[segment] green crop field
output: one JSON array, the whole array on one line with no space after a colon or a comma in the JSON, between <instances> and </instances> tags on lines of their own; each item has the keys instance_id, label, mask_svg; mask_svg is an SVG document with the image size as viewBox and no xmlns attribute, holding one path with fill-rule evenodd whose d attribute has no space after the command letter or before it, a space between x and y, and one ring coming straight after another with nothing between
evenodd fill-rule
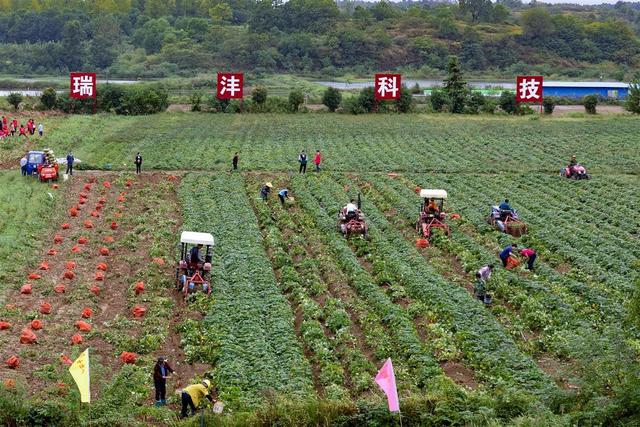
<instances>
[{"instance_id":1,"label":"green crop field","mask_svg":"<svg viewBox=\"0 0 640 427\"><path fill-rule=\"evenodd\" d=\"M50 118L45 137L3 148L1 161L8 166L28 148L52 147L60 156L71 149L84 168L57 188L19 177L17 168L0 172L1 292L0 320L12 325L1 332L0 421L20 424L164 425L175 423L179 402L172 396L167 407L153 408L151 369L157 356L168 354L178 376L169 383L169 392L205 377L213 381L217 398L225 402L225 413L188 420L184 424L241 425L399 425L398 416L387 413L385 397L372 379L387 358L393 359L404 425L516 425L520 426L633 425L640 423L640 241L640 122L633 118L551 119L409 115L224 115L169 113L146 117L78 116ZM198 295L186 304L172 286L179 230L209 232L215 236L211 296ZM446 211L461 216L447 219L452 235L436 234L427 248L416 246L415 224L421 204L416 188L447 189ZM487 307L472 295L476 270L487 263L501 264L497 254L509 243L538 250L535 270L496 268L487 285L494 301ZM87 346L95 349L96 377L91 412L78 404L78 392L59 355L74 357ZM491 206L508 197L530 230L519 239L499 232L486 222ZM345 239L335 228L339 209L360 193L370 237ZM297 173L296 156L301 149L323 151L322 172ZM592 180L574 181L557 175L573 153L588 167ZM275 193L265 203L257 193L266 181L290 190L296 200L282 207ZM95 311L81 346L69 343L81 310L86 307ZM33 318L44 323L35 345L18 343L18 335ZM40 271L30 296L19 293L29 273ZM61 279L65 261L77 261L75 280ZM138 150L144 157L142 176L131 174L133 158ZM20 357L22 366L11 370L3 364L12 353ZM107 261L106 277L97 281L94 264ZM229 172L231 156L240 152L240 172ZM37 306L45 299L54 306L51 314L38 313ZM122 352L136 353L135 364L123 363ZM141 319L130 314L140 305L147 311ZM81 237L89 239L79 252L72 251ZM60 283L66 284L66 293L51 290ZM77 217L70 216L70 207L80 207ZM45 260L52 268L37 270ZM144 281L144 293L134 290Z\"/></svg>"}]
</instances>

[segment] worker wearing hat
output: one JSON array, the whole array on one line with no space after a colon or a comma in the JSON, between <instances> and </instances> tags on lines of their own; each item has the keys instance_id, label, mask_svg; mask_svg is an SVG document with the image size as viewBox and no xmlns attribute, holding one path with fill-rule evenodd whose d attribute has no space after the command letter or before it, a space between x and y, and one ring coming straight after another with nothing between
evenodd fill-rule
<instances>
[{"instance_id":1,"label":"worker wearing hat","mask_svg":"<svg viewBox=\"0 0 640 427\"><path fill-rule=\"evenodd\" d=\"M272 183L270 182L266 182L262 187L260 191L260 197L265 201L266 201L270 192L273 187Z\"/></svg>"},{"instance_id":2,"label":"worker wearing hat","mask_svg":"<svg viewBox=\"0 0 640 427\"><path fill-rule=\"evenodd\" d=\"M166 382L169 377L174 371L170 366L167 361L166 357L158 357L157 362L154 368L154 372L153 374L155 390L155 396L156 406L164 406L166 403Z\"/></svg>"},{"instance_id":3,"label":"worker wearing hat","mask_svg":"<svg viewBox=\"0 0 640 427\"><path fill-rule=\"evenodd\" d=\"M181 418L185 418L188 416L187 411L189 406L191 409L191 415L193 416L202 398L206 398L213 403L213 399L209 391L211 384L210 380L204 379L201 383L188 386L181 391L181 401L182 405L181 410Z\"/></svg>"}]
</instances>

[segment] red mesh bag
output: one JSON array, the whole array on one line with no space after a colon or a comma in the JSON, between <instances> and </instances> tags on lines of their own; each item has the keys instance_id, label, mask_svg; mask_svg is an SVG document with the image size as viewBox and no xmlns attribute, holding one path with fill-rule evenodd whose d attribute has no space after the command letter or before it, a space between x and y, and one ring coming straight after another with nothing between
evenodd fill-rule
<instances>
[{"instance_id":1,"label":"red mesh bag","mask_svg":"<svg viewBox=\"0 0 640 427\"><path fill-rule=\"evenodd\" d=\"M81 203L81 205L86 203L87 199L81 197L78 202L80 205Z\"/></svg>"},{"instance_id":2,"label":"red mesh bag","mask_svg":"<svg viewBox=\"0 0 640 427\"><path fill-rule=\"evenodd\" d=\"M55 244L59 244L62 243L63 239L63 237L59 234L55 234L54 237L54 242Z\"/></svg>"},{"instance_id":3,"label":"red mesh bag","mask_svg":"<svg viewBox=\"0 0 640 427\"><path fill-rule=\"evenodd\" d=\"M135 291L136 295L142 294L141 293L145 290L144 283L140 281L135 284Z\"/></svg>"},{"instance_id":4,"label":"red mesh bag","mask_svg":"<svg viewBox=\"0 0 640 427\"><path fill-rule=\"evenodd\" d=\"M73 270L76 266L76 262L74 261L67 261L65 265L65 268L68 270Z\"/></svg>"},{"instance_id":5,"label":"red mesh bag","mask_svg":"<svg viewBox=\"0 0 640 427\"><path fill-rule=\"evenodd\" d=\"M90 215L93 217L100 217L100 213L96 210L95 210L90 213Z\"/></svg>"},{"instance_id":6,"label":"red mesh bag","mask_svg":"<svg viewBox=\"0 0 640 427\"><path fill-rule=\"evenodd\" d=\"M106 202L106 198L103 197L98 200L98 204L104 205Z\"/></svg>"},{"instance_id":7,"label":"red mesh bag","mask_svg":"<svg viewBox=\"0 0 640 427\"><path fill-rule=\"evenodd\" d=\"M71 341L73 345L77 345L82 343L83 341L83 339L81 335L77 333L72 336Z\"/></svg>"},{"instance_id":8,"label":"red mesh bag","mask_svg":"<svg viewBox=\"0 0 640 427\"><path fill-rule=\"evenodd\" d=\"M419 238L418 240L417 238L415 245L419 248L425 248L429 246L429 243L427 239Z\"/></svg>"},{"instance_id":9,"label":"red mesh bag","mask_svg":"<svg viewBox=\"0 0 640 427\"><path fill-rule=\"evenodd\" d=\"M40 305L40 309L39 310L41 314L50 314L52 306L48 302L44 302Z\"/></svg>"},{"instance_id":10,"label":"red mesh bag","mask_svg":"<svg viewBox=\"0 0 640 427\"><path fill-rule=\"evenodd\" d=\"M86 308L82 311L81 316L84 318L91 318L93 312L91 308Z\"/></svg>"},{"instance_id":11,"label":"red mesh bag","mask_svg":"<svg viewBox=\"0 0 640 427\"><path fill-rule=\"evenodd\" d=\"M54 190L59 188L59 185L57 184L52 184L52 189L54 189Z\"/></svg>"},{"instance_id":12,"label":"red mesh bag","mask_svg":"<svg viewBox=\"0 0 640 427\"><path fill-rule=\"evenodd\" d=\"M133 181L131 180L127 180L125 184L126 187L128 188L132 186L133 185Z\"/></svg>"},{"instance_id":13,"label":"red mesh bag","mask_svg":"<svg viewBox=\"0 0 640 427\"><path fill-rule=\"evenodd\" d=\"M65 230L70 228L70 224L68 223L63 223L61 226L61 228Z\"/></svg>"},{"instance_id":14,"label":"red mesh bag","mask_svg":"<svg viewBox=\"0 0 640 427\"><path fill-rule=\"evenodd\" d=\"M104 238L104 242L109 243L113 243L114 241L114 237L112 236L107 236Z\"/></svg>"},{"instance_id":15,"label":"red mesh bag","mask_svg":"<svg viewBox=\"0 0 640 427\"><path fill-rule=\"evenodd\" d=\"M84 190L86 191L90 191L92 186L92 184L88 183L84 185Z\"/></svg>"},{"instance_id":16,"label":"red mesh bag","mask_svg":"<svg viewBox=\"0 0 640 427\"><path fill-rule=\"evenodd\" d=\"M452 220L459 219L462 217L458 214L454 213L450 215L450 217Z\"/></svg>"},{"instance_id":17,"label":"red mesh bag","mask_svg":"<svg viewBox=\"0 0 640 427\"><path fill-rule=\"evenodd\" d=\"M83 321L77 321L75 324L75 325L78 330L87 332L91 331L91 326L90 324Z\"/></svg>"},{"instance_id":18,"label":"red mesh bag","mask_svg":"<svg viewBox=\"0 0 640 427\"><path fill-rule=\"evenodd\" d=\"M98 204L95 207L95 211L100 212L102 210L103 206L104 205Z\"/></svg>"},{"instance_id":19,"label":"red mesh bag","mask_svg":"<svg viewBox=\"0 0 640 427\"><path fill-rule=\"evenodd\" d=\"M110 227L112 230L116 230L118 227L118 226L117 222L113 221L113 223L112 221Z\"/></svg>"},{"instance_id":20,"label":"red mesh bag","mask_svg":"<svg viewBox=\"0 0 640 427\"><path fill-rule=\"evenodd\" d=\"M57 254L57 250L53 249L49 249L47 252L47 255L51 256L55 256Z\"/></svg>"},{"instance_id":21,"label":"red mesh bag","mask_svg":"<svg viewBox=\"0 0 640 427\"><path fill-rule=\"evenodd\" d=\"M5 379L4 378L3 383L6 388L14 388L15 386L15 380L13 379Z\"/></svg>"},{"instance_id":22,"label":"red mesh bag","mask_svg":"<svg viewBox=\"0 0 640 427\"><path fill-rule=\"evenodd\" d=\"M135 353L129 352L122 352L120 356L121 361L126 364L135 364L137 359L137 355Z\"/></svg>"},{"instance_id":23,"label":"red mesh bag","mask_svg":"<svg viewBox=\"0 0 640 427\"><path fill-rule=\"evenodd\" d=\"M107 264L105 263L98 263L96 267L98 270L105 271L107 270Z\"/></svg>"},{"instance_id":24,"label":"red mesh bag","mask_svg":"<svg viewBox=\"0 0 640 427\"><path fill-rule=\"evenodd\" d=\"M93 224L91 220L85 220L83 224L85 228L89 228L87 229L93 228Z\"/></svg>"},{"instance_id":25,"label":"red mesh bag","mask_svg":"<svg viewBox=\"0 0 640 427\"><path fill-rule=\"evenodd\" d=\"M30 325L32 330L38 330L42 329L42 323L40 320L36 319L35 319L31 321Z\"/></svg>"},{"instance_id":26,"label":"red mesh bag","mask_svg":"<svg viewBox=\"0 0 640 427\"><path fill-rule=\"evenodd\" d=\"M172 182L177 180L177 176L173 175L169 175L167 178L168 181Z\"/></svg>"},{"instance_id":27,"label":"red mesh bag","mask_svg":"<svg viewBox=\"0 0 640 427\"><path fill-rule=\"evenodd\" d=\"M75 278L75 274L74 272L70 270L66 270L63 275L64 279L72 280Z\"/></svg>"},{"instance_id":28,"label":"red mesh bag","mask_svg":"<svg viewBox=\"0 0 640 427\"><path fill-rule=\"evenodd\" d=\"M146 308L141 306L135 306L132 308L132 312L133 316L138 318L144 316L146 312Z\"/></svg>"},{"instance_id":29,"label":"red mesh bag","mask_svg":"<svg viewBox=\"0 0 640 427\"><path fill-rule=\"evenodd\" d=\"M42 262L39 267L40 270L48 270L49 268L49 264L46 262Z\"/></svg>"},{"instance_id":30,"label":"red mesh bag","mask_svg":"<svg viewBox=\"0 0 640 427\"><path fill-rule=\"evenodd\" d=\"M89 194L85 192L80 192L79 195L79 197L84 198L88 198L89 196Z\"/></svg>"},{"instance_id":31,"label":"red mesh bag","mask_svg":"<svg viewBox=\"0 0 640 427\"><path fill-rule=\"evenodd\" d=\"M82 250L81 249L78 245L74 245L72 249L72 253L76 254L81 253Z\"/></svg>"},{"instance_id":32,"label":"red mesh bag","mask_svg":"<svg viewBox=\"0 0 640 427\"><path fill-rule=\"evenodd\" d=\"M510 257L507 260L507 264L505 268L508 270L514 269L515 268L520 265L520 261L516 258L512 256L508 256Z\"/></svg>"},{"instance_id":33,"label":"red mesh bag","mask_svg":"<svg viewBox=\"0 0 640 427\"><path fill-rule=\"evenodd\" d=\"M84 237L80 237L78 240L78 244L87 244L88 242L88 238Z\"/></svg>"},{"instance_id":34,"label":"red mesh bag","mask_svg":"<svg viewBox=\"0 0 640 427\"><path fill-rule=\"evenodd\" d=\"M37 337L33 331L29 329L23 329L20 336L20 343L25 344L32 344L37 341Z\"/></svg>"},{"instance_id":35,"label":"red mesh bag","mask_svg":"<svg viewBox=\"0 0 640 427\"><path fill-rule=\"evenodd\" d=\"M70 365L69 366L73 364L73 361L67 356L63 354L61 354L60 359L61 362L66 365Z\"/></svg>"},{"instance_id":36,"label":"red mesh bag","mask_svg":"<svg viewBox=\"0 0 640 427\"><path fill-rule=\"evenodd\" d=\"M121 202L125 202L125 197L123 196L119 196L117 199L117 201L123 203Z\"/></svg>"},{"instance_id":37,"label":"red mesh bag","mask_svg":"<svg viewBox=\"0 0 640 427\"><path fill-rule=\"evenodd\" d=\"M4 330L9 329L11 328L11 324L9 322L1 321L0 322L0 330Z\"/></svg>"},{"instance_id":38,"label":"red mesh bag","mask_svg":"<svg viewBox=\"0 0 640 427\"><path fill-rule=\"evenodd\" d=\"M93 285L90 289L90 292L97 296L99 296L101 289L97 285Z\"/></svg>"},{"instance_id":39,"label":"red mesh bag","mask_svg":"<svg viewBox=\"0 0 640 427\"><path fill-rule=\"evenodd\" d=\"M161 266L166 264L165 263L164 259L157 257L155 259L154 257L152 261L156 264Z\"/></svg>"},{"instance_id":40,"label":"red mesh bag","mask_svg":"<svg viewBox=\"0 0 640 427\"><path fill-rule=\"evenodd\" d=\"M105 181L104 183L103 181L103 185L105 188L109 188L111 187L111 183L109 181Z\"/></svg>"},{"instance_id":41,"label":"red mesh bag","mask_svg":"<svg viewBox=\"0 0 640 427\"><path fill-rule=\"evenodd\" d=\"M54 287L54 291L57 293L64 293L66 289L64 284L59 284Z\"/></svg>"},{"instance_id":42,"label":"red mesh bag","mask_svg":"<svg viewBox=\"0 0 640 427\"><path fill-rule=\"evenodd\" d=\"M6 365L7 367L12 369L16 369L19 367L20 363L19 359L17 356L13 355L6 360ZM15 386L15 381L14 384Z\"/></svg>"},{"instance_id":43,"label":"red mesh bag","mask_svg":"<svg viewBox=\"0 0 640 427\"><path fill-rule=\"evenodd\" d=\"M41 279L41 276L39 274L35 273L31 273L26 277L30 280L37 280Z\"/></svg>"},{"instance_id":44,"label":"red mesh bag","mask_svg":"<svg viewBox=\"0 0 640 427\"><path fill-rule=\"evenodd\" d=\"M69 211L70 216L73 217L77 217L78 213L78 209L74 207L72 207Z\"/></svg>"},{"instance_id":45,"label":"red mesh bag","mask_svg":"<svg viewBox=\"0 0 640 427\"><path fill-rule=\"evenodd\" d=\"M99 281L103 281L105 276L104 277L104 273L100 271L99 271L95 273L94 280Z\"/></svg>"},{"instance_id":46,"label":"red mesh bag","mask_svg":"<svg viewBox=\"0 0 640 427\"><path fill-rule=\"evenodd\" d=\"M108 256L109 254L109 249L105 247L101 247L99 251L101 255Z\"/></svg>"},{"instance_id":47,"label":"red mesh bag","mask_svg":"<svg viewBox=\"0 0 640 427\"><path fill-rule=\"evenodd\" d=\"M76 208L79 212L80 211L82 210L82 206L81 204L77 204L75 207L75 210Z\"/></svg>"},{"instance_id":48,"label":"red mesh bag","mask_svg":"<svg viewBox=\"0 0 640 427\"><path fill-rule=\"evenodd\" d=\"M23 294L27 295L32 293L32 285L30 284L26 284L22 286L20 290L21 294Z\"/></svg>"}]
</instances>

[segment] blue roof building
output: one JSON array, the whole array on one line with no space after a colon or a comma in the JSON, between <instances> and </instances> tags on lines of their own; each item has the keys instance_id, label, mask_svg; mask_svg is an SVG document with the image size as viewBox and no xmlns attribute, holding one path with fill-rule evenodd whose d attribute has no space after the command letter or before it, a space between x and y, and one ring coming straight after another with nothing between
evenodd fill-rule
<instances>
[{"instance_id":1,"label":"blue roof building","mask_svg":"<svg viewBox=\"0 0 640 427\"><path fill-rule=\"evenodd\" d=\"M543 97L550 96L573 98L581 98L586 95L595 94L602 98L622 99L627 97L629 89L629 84L618 82L573 82L551 81L543 81Z\"/></svg>"}]
</instances>

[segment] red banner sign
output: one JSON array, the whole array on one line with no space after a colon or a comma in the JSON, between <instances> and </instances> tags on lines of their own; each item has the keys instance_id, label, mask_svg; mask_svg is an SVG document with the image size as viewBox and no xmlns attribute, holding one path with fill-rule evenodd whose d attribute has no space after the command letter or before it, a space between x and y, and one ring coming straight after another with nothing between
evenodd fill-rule
<instances>
[{"instance_id":1,"label":"red banner sign","mask_svg":"<svg viewBox=\"0 0 640 427\"><path fill-rule=\"evenodd\" d=\"M69 96L72 98L84 99L89 98L96 98L97 91L96 88L96 73L72 72L70 75L70 89Z\"/></svg>"},{"instance_id":2,"label":"red banner sign","mask_svg":"<svg viewBox=\"0 0 640 427\"><path fill-rule=\"evenodd\" d=\"M217 73L217 86L216 95L218 99L243 99L243 73Z\"/></svg>"},{"instance_id":3,"label":"red banner sign","mask_svg":"<svg viewBox=\"0 0 640 427\"><path fill-rule=\"evenodd\" d=\"M396 100L400 98L401 78L401 74L375 74L374 92L376 100Z\"/></svg>"},{"instance_id":4,"label":"red banner sign","mask_svg":"<svg viewBox=\"0 0 640 427\"><path fill-rule=\"evenodd\" d=\"M543 76L517 76L516 93L516 101L519 103L542 103L543 97Z\"/></svg>"}]
</instances>

